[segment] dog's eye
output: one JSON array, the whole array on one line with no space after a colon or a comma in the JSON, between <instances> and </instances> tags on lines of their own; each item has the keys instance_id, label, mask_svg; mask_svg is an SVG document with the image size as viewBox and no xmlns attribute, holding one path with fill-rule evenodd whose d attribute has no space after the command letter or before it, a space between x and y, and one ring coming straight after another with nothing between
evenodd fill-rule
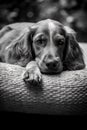
<instances>
[{"instance_id":1,"label":"dog's eye","mask_svg":"<svg viewBox=\"0 0 87 130\"><path fill-rule=\"evenodd\" d=\"M59 40L58 43L58 45L63 45L64 44L64 40Z\"/></svg>"},{"instance_id":2,"label":"dog's eye","mask_svg":"<svg viewBox=\"0 0 87 130\"><path fill-rule=\"evenodd\" d=\"M38 39L36 42L37 45L41 46L45 46L46 42L46 40L44 39Z\"/></svg>"},{"instance_id":3,"label":"dog's eye","mask_svg":"<svg viewBox=\"0 0 87 130\"><path fill-rule=\"evenodd\" d=\"M38 39L37 42L38 44L42 44L43 42L43 40L42 39Z\"/></svg>"},{"instance_id":4,"label":"dog's eye","mask_svg":"<svg viewBox=\"0 0 87 130\"><path fill-rule=\"evenodd\" d=\"M64 43L64 39L57 39L56 42L57 47L58 46L62 46Z\"/></svg>"}]
</instances>

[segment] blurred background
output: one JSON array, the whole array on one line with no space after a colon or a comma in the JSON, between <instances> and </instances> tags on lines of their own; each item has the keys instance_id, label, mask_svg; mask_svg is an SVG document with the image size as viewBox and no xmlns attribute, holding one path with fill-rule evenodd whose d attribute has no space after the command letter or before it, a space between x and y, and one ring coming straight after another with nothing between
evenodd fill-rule
<instances>
[{"instance_id":1,"label":"blurred background","mask_svg":"<svg viewBox=\"0 0 87 130\"><path fill-rule=\"evenodd\" d=\"M33 0L13 0L15 1L9 0L0 0L0 27L1 29L4 25L16 22L36 22L43 19L50 18L54 19L59 21L65 25L67 25L73 28L77 33L77 40L81 42L87 42L87 0Z\"/></svg>"}]
</instances>

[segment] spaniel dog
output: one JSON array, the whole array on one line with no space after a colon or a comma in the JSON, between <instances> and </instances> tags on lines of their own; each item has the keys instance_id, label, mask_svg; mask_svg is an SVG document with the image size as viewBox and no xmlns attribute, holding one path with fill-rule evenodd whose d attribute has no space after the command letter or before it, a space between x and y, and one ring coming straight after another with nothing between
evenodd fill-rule
<instances>
[{"instance_id":1,"label":"spaniel dog","mask_svg":"<svg viewBox=\"0 0 87 130\"><path fill-rule=\"evenodd\" d=\"M41 73L48 74L54 74L62 72L64 70L77 70L82 69L86 66L85 65L83 58L83 55L79 45L75 37L75 32L69 27L63 25L57 21L56 21L49 19L45 19L47 20L43 20L36 23L17 23L8 25L2 28L0 32L0 61L13 64L19 65L25 67L26 67L26 71L23 74L23 79L28 82L35 83L40 83L41 81Z\"/></svg>"}]
</instances>

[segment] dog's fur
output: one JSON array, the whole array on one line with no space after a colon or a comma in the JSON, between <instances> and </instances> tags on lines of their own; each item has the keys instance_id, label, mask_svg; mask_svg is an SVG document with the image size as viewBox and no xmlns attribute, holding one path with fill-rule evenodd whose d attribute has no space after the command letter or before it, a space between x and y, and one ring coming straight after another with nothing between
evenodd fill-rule
<instances>
[{"instance_id":1,"label":"dog's fur","mask_svg":"<svg viewBox=\"0 0 87 130\"><path fill-rule=\"evenodd\" d=\"M64 70L75 70L82 69L86 66L85 65L83 58L83 55L78 43L76 40L75 36L75 32L70 28L63 25L57 21L56 21L49 19L45 19L47 20L43 20L36 23L17 23L8 25L2 28L0 32L0 60L3 62L20 65L21 66L26 67L26 70L23 75L23 79L26 81L33 82L31 81L40 82L41 80L41 72L44 73L46 73L53 74L62 72Z\"/></svg>"}]
</instances>

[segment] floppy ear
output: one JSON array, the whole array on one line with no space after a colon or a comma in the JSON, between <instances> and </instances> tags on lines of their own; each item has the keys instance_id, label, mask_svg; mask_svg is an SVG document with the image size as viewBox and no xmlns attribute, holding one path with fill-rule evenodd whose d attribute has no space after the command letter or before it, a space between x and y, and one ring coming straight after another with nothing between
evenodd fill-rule
<instances>
[{"instance_id":1,"label":"floppy ear","mask_svg":"<svg viewBox=\"0 0 87 130\"><path fill-rule=\"evenodd\" d=\"M32 59L33 59L32 45L31 41L32 42L30 35L31 35L31 31L29 30L25 30L27 31L22 32L17 38L13 40L11 44L9 46L8 45L6 49L7 51L7 55L6 59L8 63L17 64L22 66L26 66L27 63Z\"/></svg>"},{"instance_id":2,"label":"floppy ear","mask_svg":"<svg viewBox=\"0 0 87 130\"><path fill-rule=\"evenodd\" d=\"M81 49L76 39L75 33L74 30L73 30L70 28L65 26L64 29L65 27L66 35L67 35L66 38L65 50L63 51L65 51L64 54L65 55L64 62L64 69L71 70L77 70L82 69L86 66L85 65L83 58L83 54Z\"/></svg>"}]
</instances>

